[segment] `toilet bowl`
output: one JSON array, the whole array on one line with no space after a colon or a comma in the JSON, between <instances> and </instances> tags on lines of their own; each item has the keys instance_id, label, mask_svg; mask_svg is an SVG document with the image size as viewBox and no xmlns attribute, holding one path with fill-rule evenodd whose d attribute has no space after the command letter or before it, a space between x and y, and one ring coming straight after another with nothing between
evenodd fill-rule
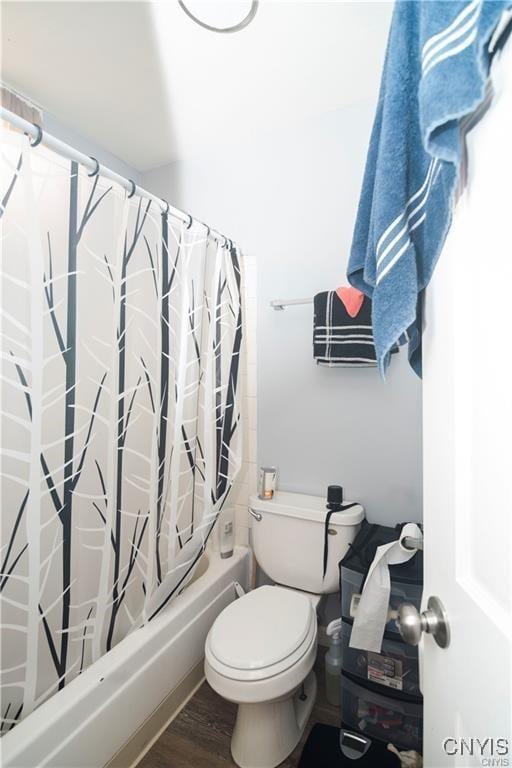
<instances>
[{"instance_id":1,"label":"toilet bowl","mask_svg":"<svg viewBox=\"0 0 512 768\"><path fill-rule=\"evenodd\" d=\"M338 588L338 565L356 534L364 515L364 509L357 504L338 511L327 510L325 498L278 491L270 501L251 496L249 510L252 517L252 543L257 562L277 585L259 587L227 606L212 625L205 645L205 673L208 683L222 697L239 705L231 743L233 760L242 768L273 768L286 759L300 740L315 701L317 687L313 667L316 655L317 637L316 609L322 595L336 592Z\"/></svg>"},{"instance_id":2,"label":"toilet bowl","mask_svg":"<svg viewBox=\"0 0 512 768\"><path fill-rule=\"evenodd\" d=\"M275 586L264 586L254 590L233 603L222 612L213 625L207 638L205 649L205 675L210 685L222 697L238 704L237 718L231 741L231 750L234 761L242 768L274 768L288 756L300 740L316 697L316 680L312 669L316 656L317 638L316 597Z\"/></svg>"}]
</instances>

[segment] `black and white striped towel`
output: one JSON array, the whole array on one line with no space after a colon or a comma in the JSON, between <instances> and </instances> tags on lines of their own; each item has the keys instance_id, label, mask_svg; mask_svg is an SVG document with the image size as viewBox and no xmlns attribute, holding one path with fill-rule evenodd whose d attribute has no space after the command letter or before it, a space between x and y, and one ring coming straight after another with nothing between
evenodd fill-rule
<instances>
[{"instance_id":1,"label":"black and white striped towel","mask_svg":"<svg viewBox=\"0 0 512 768\"><path fill-rule=\"evenodd\" d=\"M334 367L376 367L376 355L373 338L371 315L371 300L365 296L361 308L355 317L350 316L337 292L333 290L317 294L314 298L314 326L313 339L314 357L319 365Z\"/></svg>"}]
</instances>

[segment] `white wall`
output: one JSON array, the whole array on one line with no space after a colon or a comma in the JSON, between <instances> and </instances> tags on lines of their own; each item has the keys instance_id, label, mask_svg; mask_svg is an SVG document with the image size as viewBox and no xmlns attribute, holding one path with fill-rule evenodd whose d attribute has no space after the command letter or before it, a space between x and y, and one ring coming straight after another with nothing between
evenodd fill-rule
<instances>
[{"instance_id":1,"label":"white wall","mask_svg":"<svg viewBox=\"0 0 512 768\"><path fill-rule=\"evenodd\" d=\"M374 106L368 100L298 125L270 126L267 135L241 136L237 146L219 147L217 152L185 160L142 175L146 187L190 211L236 240L256 261L258 282L258 463L275 464L279 470L279 485L283 489L322 494L329 483L340 483L346 488L346 496L363 502L370 520L387 523L421 519L421 384L409 368L403 355L393 361L387 381L382 383L375 369L336 370L317 367L312 358L312 306L298 306L277 313L268 306L271 298L312 296L317 292L346 283L345 272Z\"/></svg>"},{"instance_id":2,"label":"white wall","mask_svg":"<svg viewBox=\"0 0 512 768\"><path fill-rule=\"evenodd\" d=\"M74 130L55 116L48 112L44 112L44 118L43 127L48 133L53 135L78 150L90 156L94 157L103 165L125 177L133 179L136 183L140 183L140 173L131 166L124 162L118 157L105 149L95 141Z\"/></svg>"}]
</instances>

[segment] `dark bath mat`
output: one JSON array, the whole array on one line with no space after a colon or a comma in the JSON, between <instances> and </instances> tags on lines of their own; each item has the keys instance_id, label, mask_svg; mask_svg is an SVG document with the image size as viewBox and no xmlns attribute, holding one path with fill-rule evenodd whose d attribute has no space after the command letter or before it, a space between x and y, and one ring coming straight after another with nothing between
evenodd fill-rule
<instances>
[{"instance_id":1,"label":"dark bath mat","mask_svg":"<svg viewBox=\"0 0 512 768\"><path fill-rule=\"evenodd\" d=\"M342 753L340 746L340 729L336 727L317 723L313 727L305 744L299 763L298 768L400 768L400 761L398 757L387 750L387 746L379 742L372 742L365 752L359 756L356 751L351 749L352 745L357 746L358 741L345 737L346 751L354 757L352 758Z\"/></svg>"}]
</instances>

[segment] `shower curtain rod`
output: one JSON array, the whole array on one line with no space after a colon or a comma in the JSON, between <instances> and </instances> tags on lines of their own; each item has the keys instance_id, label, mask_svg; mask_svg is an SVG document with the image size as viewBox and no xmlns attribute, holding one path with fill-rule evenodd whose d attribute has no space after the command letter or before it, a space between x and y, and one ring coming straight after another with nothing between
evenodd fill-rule
<instances>
[{"instance_id":1,"label":"shower curtain rod","mask_svg":"<svg viewBox=\"0 0 512 768\"><path fill-rule=\"evenodd\" d=\"M190 214L172 206L165 200L154 195L133 182L133 180L124 177L107 167L101 164L94 158L79 151L52 135L44 131L41 127L22 118L4 107L0 107L0 117L35 140L34 145L41 143L51 149L71 160L78 162L92 172L91 176L98 174L115 182L133 195L137 194L154 202L160 207L162 211L185 223L190 227L194 220L201 224L216 241L228 243L228 238L210 227L203 222L193 218Z\"/></svg>"}]
</instances>

